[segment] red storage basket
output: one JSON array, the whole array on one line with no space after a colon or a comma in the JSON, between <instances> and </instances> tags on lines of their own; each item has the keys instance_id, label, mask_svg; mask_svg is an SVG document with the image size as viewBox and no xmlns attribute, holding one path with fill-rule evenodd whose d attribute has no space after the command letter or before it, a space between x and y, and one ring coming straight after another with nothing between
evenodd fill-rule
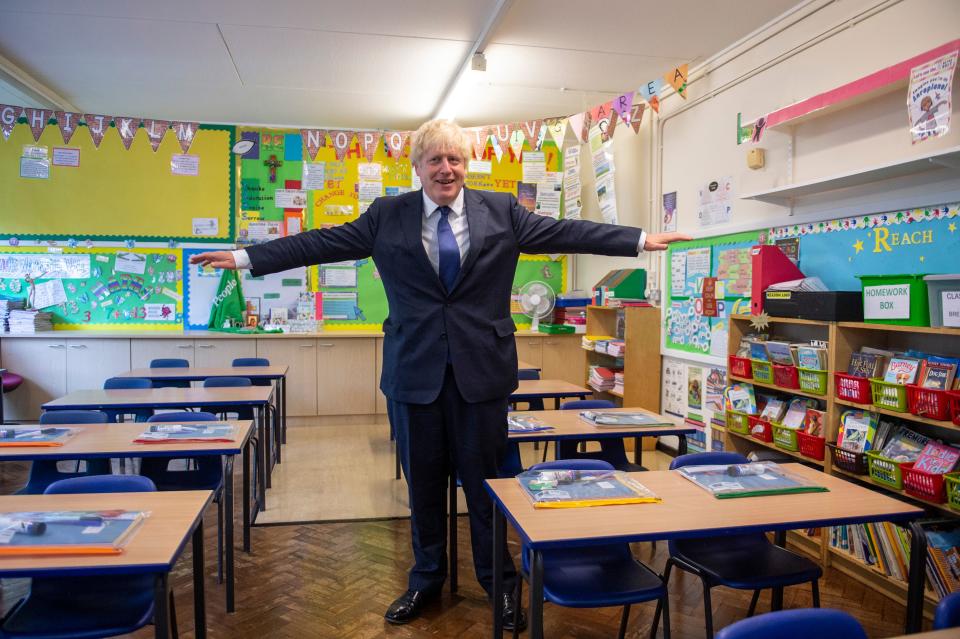
<instances>
[{"instance_id":1,"label":"red storage basket","mask_svg":"<svg viewBox=\"0 0 960 639\"><path fill-rule=\"evenodd\" d=\"M924 388L917 385L907 385L908 410L912 414L936 420L950 420L949 391L944 390Z\"/></svg>"},{"instance_id":2,"label":"red storage basket","mask_svg":"<svg viewBox=\"0 0 960 639\"><path fill-rule=\"evenodd\" d=\"M778 386L784 388L799 389L798 369L794 366L775 364L773 365L774 373L774 383Z\"/></svg>"},{"instance_id":3,"label":"red storage basket","mask_svg":"<svg viewBox=\"0 0 960 639\"><path fill-rule=\"evenodd\" d=\"M749 416L748 419L750 427L750 433L751 437L764 442L771 443L773 442L773 436L772 427L770 423L761 419L756 416Z\"/></svg>"},{"instance_id":4,"label":"red storage basket","mask_svg":"<svg viewBox=\"0 0 960 639\"><path fill-rule=\"evenodd\" d=\"M960 426L960 391L949 391L947 394L953 423Z\"/></svg>"},{"instance_id":5,"label":"red storage basket","mask_svg":"<svg viewBox=\"0 0 960 639\"><path fill-rule=\"evenodd\" d=\"M799 451L801 455L820 461L824 461L825 455L825 438L810 435L803 431L798 431L797 435L799 446Z\"/></svg>"},{"instance_id":6,"label":"red storage basket","mask_svg":"<svg viewBox=\"0 0 960 639\"><path fill-rule=\"evenodd\" d=\"M859 404L872 404L872 395L870 382L869 378L860 377L838 372L834 374L835 384L835 398Z\"/></svg>"},{"instance_id":7,"label":"red storage basket","mask_svg":"<svg viewBox=\"0 0 960 639\"><path fill-rule=\"evenodd\" d=\"M728 355L728 370L731 375L747 379L752 379L752 371L751 360L748 358L739 357L732 355Z\"/></svg>"},{"instance_id":8,"label":"red storage basket","mask_svg":"<svg viewBox=\"0 0 960 639\"><path fill-rule=\"evenodd\" d=\"M907 494L935 503L944 503L946 499L944 480L944 475L930 473L912 468L915 463L904 463L900 465L903 482L903 488Z\"/></svg>"}]
</instances>

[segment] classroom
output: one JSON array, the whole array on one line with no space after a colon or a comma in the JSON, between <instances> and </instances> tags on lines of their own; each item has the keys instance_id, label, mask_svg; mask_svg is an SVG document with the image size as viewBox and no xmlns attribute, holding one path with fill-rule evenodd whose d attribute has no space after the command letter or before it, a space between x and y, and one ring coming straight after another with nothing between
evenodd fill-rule
<instances>
[{"instance_id":1,"label":"classroom","mask_svg":"<svg viewBox=\"0 0 960 639\"><path fill-rule=\"evenodd\" d=\"M6 0L0 14L0 638L191 637L440 637L800 639L960 638L960 128L951 96L960 50L960 4L955 0L618 0L595 6L567 0L409 2Z\"/></svg>"}]
</instances>

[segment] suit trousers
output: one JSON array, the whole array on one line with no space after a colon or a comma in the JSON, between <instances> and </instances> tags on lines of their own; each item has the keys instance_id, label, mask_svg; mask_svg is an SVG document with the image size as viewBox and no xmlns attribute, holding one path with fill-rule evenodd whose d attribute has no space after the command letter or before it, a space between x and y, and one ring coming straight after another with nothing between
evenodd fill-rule
<instances>
[{"instance_id":1,"label":"suit trousers","mask_svg":"<svg viewBox=\"0 0 960 639\"><path fill-rule=\"evenodd\" d=\"M430 404L413 404L388 400L388 413L395 432L402 466L408 485L411 519L412 541L415 563L409 574L409 589L433 592L441 590L447 574L447 492L450 473L457 473L465 495L469 512L472 552L477 579L489 596L492 591L492 502L483 484L485 479L496 478L499 465L507 446L507 398L471 403L464 400L457 386L452 367L447 365L440 395ZM516 570L508 554L502 566L505 592L511 592L516 582Z\"/></svg>"}]
</instances>

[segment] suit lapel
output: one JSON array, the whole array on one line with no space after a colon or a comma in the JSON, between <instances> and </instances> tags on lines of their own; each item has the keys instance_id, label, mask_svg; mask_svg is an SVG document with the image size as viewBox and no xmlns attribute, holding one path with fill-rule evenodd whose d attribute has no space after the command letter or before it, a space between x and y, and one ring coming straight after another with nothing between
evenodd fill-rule
<instances>
[{"instance_id":1,"label":"suit lapel","mask_svg":"<svg viewBox=\"0 0 960 639\"><path fill-rule=\"evenodd\" d=\"M485 241L487 221L489 216L489 210L483 198L477 193L464 187L464 200L470 240L470 249L466 259L461 266L454 288L465 278L476 261Z\"/></svg>"},{"instance_id":2,"label":"suit lapel","mask_svg":"<svg viewBox=\"0 0 960 639\"><path fill-rule=\"evenodd\" d=\"M442 285L437 274L433 269L423 245L422 235L423 213L423 198L422 191L418 190L405 197L400 212L402 230L406 249L418 264L430 274L438 287L442 290Z\"/></svg>"}]
</instances>

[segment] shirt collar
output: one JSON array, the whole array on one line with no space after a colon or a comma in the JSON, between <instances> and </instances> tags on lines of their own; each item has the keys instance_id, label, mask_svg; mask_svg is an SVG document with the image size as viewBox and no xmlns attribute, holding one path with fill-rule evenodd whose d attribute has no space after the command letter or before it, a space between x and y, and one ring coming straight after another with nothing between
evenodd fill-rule
<instances>
[{"instance_id":1,"label":"shirt collar","mask_svg":"<svg viewBox=\"0 0 960 639\"><path fill-rule=\"evenodd\" d=\"M456 217L462 213L464 208L464 194L465 188L462 188L454 201L449 206L452 215ZM429 198L425 190L423 192L423 208L425 217L429 219L435 214L439 206Z\"/></svg>"}]
</instances>

